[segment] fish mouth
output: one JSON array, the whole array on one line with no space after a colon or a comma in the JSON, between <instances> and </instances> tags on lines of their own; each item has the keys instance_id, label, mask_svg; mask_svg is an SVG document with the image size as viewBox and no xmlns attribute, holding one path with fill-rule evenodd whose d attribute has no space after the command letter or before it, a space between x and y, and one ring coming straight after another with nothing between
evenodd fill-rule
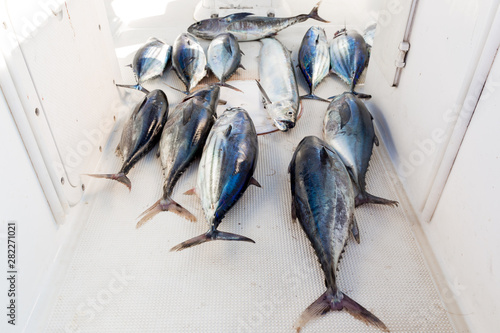
<instances>
[{"instance_id":1,"label":"fish mouth","mask_svg":"<svg viewBox=\"0 0 500 333\"><path fill-rule=\"evenodd\" d=\"M284 131L284 132L294 127L295 126L295 122L288 120L275 120L275 125L280 131Z\"/></svg>"}]
</instances>

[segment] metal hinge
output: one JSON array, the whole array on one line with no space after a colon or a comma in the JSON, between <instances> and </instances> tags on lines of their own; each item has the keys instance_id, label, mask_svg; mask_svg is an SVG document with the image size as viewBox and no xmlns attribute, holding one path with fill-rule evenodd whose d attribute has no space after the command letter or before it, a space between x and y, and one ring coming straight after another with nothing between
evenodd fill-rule
<instances>
[{"instance_id":1,"label":"metal hinge","mask_svg":"<svg viewBox=\"0 0 500 333\"><path fill-rule=\"evenodd\" d=\"M406 64L405 61L407 53L410 47L410 46L409 42L404 41L400 43L398 48L399 50L399 52L396 60L395 61L395 65L397 68L401 68L405 67Z\"/></svg>"}]
</instances>

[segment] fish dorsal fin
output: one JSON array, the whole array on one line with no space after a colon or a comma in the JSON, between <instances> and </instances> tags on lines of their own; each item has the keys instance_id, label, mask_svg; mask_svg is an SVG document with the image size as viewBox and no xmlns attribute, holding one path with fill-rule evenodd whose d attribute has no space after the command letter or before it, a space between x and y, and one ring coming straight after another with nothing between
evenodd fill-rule
<instances>
[{"instance_id":1,"label":"fish dorsal fin","mask_svg":"<svg viewBox=\"0 0 500 333\"><path fill-rule=\"evenodd\" d=\"M348 105L345 104L341 106L341 107L339 110L339 114L341 119L341 123L340 125L341 129L348 123L351 117L351 113L350 109Z\"/></svg>"},{"instance_id":2,"label":"fish dorsal fin","mask_svg":"<svg viewBox=\"0 0 500 333\"><path fill-rule=\"evenodd\" d=\"M232 125L228 125L227 129L225 130L224 134L227 138L229 136L232 130Z\"/></svg>"},{"instance_id":3,"label":"fish dorsal fin","mask_svg":"<svg viewBox=\"0 0 500 333\"><path fill-rule=\"evenodd\" d=\"M231 22L235 20L240 20L246 17L255 14L248 12L244 12L240 13L236 13L228 15L223 18L223 20L227 22Z\"/></svg>"},{"instance_id":4,"label":"fish dorsal fin","mask_svg":"<svg viewBox=\"0 0 500 333\"><path fill-rule=\"evenodd\" d=\"M272 103L269 97L262 86L259 81L255 80L258 86L258 87L262 94L266 103L268 104L272 104Z\"/></svg>"},{"instance_id":5,"label":"fish dorsal fin","mask_svg":"<svg viewBox=\"0 0 500 333\"><path fill-rule=\"evenodd\" d=\"M191 118L193 111L194 107L193 103L190 102L188 107L184 108L183 115L183 125L186 125L189 121Z\"/></svg>"}]
</instances>

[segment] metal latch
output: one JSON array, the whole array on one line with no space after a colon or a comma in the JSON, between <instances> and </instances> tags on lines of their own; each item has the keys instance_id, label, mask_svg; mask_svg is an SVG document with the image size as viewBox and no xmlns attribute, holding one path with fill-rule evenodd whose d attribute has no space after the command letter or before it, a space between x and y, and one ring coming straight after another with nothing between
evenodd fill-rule
<instances>
[{"instance_id":1,"label":"metal latch","mask_svg":"<svg viewBox=\"0 0 500 333\"><path fill-rule=\"evenodd\" d=\"M409 42L404 41L400 43L399 48L398 46L399 52L397 58L395 61L395 66L399 68L402 68L406 66L405 60L407 53L410 47L410 46Z\"/></svg>"}]
</instances>

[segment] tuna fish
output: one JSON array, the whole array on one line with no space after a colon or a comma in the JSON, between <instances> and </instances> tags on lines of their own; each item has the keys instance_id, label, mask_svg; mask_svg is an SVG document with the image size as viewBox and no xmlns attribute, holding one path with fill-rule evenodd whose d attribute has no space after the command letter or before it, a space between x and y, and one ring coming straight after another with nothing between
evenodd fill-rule
<instances>
[{"instance_id":1,"label":"tuna fish","mask_svg":"<svg viewBox=\"0 0 500 333\"><path fill-rule=\"evenodd\" d=\"M131 115L124 126L120 142L116 150L117 154L121 156L123 160L122 166L119 172L115 174L87 174L93 177L110 179L118 181L124 184L131 190L131 183L127 175L128 173L140 159L153 149L160 138L163 127L167 121L168 113L168 101L166 96L162 90L154 90L146 95L140 104L136 106Z\"/></svg>"},{"instance_id":2,"label":"tuna fish","mask_svg":"<svg viewBox=\"0 0 500 333\"><path fill-rule=\"evenodd\" d=\"M359 33L354 30L350 30L342 29L336 33L330 45L331 71L338 76L349 85L350 91L358 95L363 98L370 98L371 96L354 92L355 87L362 73L366 66L368 59L368 52L365 40L363 38Z\"/></svg>"},{"instance_id":3,"label":"tuna fish","mask_svg":"<svg viewBox=\"0 0 500 333\"><path fill-rule=\"evenodd\" d=\"M171 198L172 192L176 183L182 174L196 157L200 154L210 130L215 121L220 89L218 86L211 86L198 90L179 103L171 113L170 117L164 127L160 142L160 155L163 171L164 181L162 198L142 214L142 217L137 224L137 229L154 216L163 211L171 211L192 221L197 220L194 216Z\"/></svg>"},{"instance_id":4,"label":"tuna fish","mask_svg":"<svg viewBox=\"0 0 500 333\"><path fill-rule=\"evenodd\" d=\"M314 90L323 79L328 75L330 68L330 56L328 43L325 31L321 27L313 26L308 30L303 38L299 51L298 58L300 68L309 86L310 91L309 94L301 97L307 99L314 99L329 102L329 101L319 97L314 94Z\"/></svg>"},{"instance_id":5,"label":"tuna fish","mask_svg":"<svg viewBox=\"0 0 500 333\"><path fill-rule=\"evenodd\" d=\"M325 276L326 291L313 303L305 310L295 325L297 332L310 320L325 314L330 311L340 311L344 309L356 318L383 330L389 331L383 322L370 312L337 288L336 277L339 262L350 232L359 237L357 226L354 216L354 194L351 180L341 160L337 155L325 142L314 136L310 136L303 139L296 149L289 167L292 198L292 219L297 218L316 253Z\"/></svg>"},{"instance_id":6,"label":"tuna fish","mask_svg":"<svg viewBox=\"0 0 500 333\"><path fill-rule=\"evenodd\" d=\"M258 149L257 134L253 123L247 112L240 108L228 108L214 124L205 145L198 172L197 185L197 192L200 197L202 206L209 228L206 233L186 241L172 248L171 251L178 251L206 242L214 240L225 240L253 242L250 238L217 230L218 227L225 215L244 193L248 186L252 184L260 187L259 183L252 177L257 163Z\"/></svg>"},{"instance_id":7,"label":"tuna fish","mask_svg":"<svg viewBox=\"0 0 500 333\"><path fill-rule=\"evenodd\" d=\"M162 75L171 57L172 47L157 38L151 37L136 53L131 64L129 65L133 71L137 81L137 85L125 85L117 84L117 86L136 89L148 93L148 91L141 85L146 81L151 80Z\"/></svg>"},{"instance_id":8,"label":"tuna fish","mask_svg":"<svg viewBox=\"0 0 500 333\"><path fill-rule=\"evenodd\" d=\"M363 102L357 97L351 93L347 92L336 97L329 105L324 119L323 135L326 142L333 147L344 163L359 191L356 197L356 206L366 203L371 203L398 206L398 202L377 197L366 192L366 174L371 156L374 142L378 147L379 143L374 131L373 118Z\"/></svg>"},{"instance_id":9,"label":"tuna fish","mask_svg":"<svg viewBox=\"0 0 500 333\"><path fill-rule=\"evenodd\" d=\"M298 88L292 64L290 53L279 41L273 38L266 38L261 40L262 46L259 57L259 70L260 82L257 81L258 86L262 93L264 106L270 116L273 120L275 125L279 130L284 131L294 127L296 122L299 108L299 99Z\"/></svg>"},{"instance_id":10,"label":"tuna fish","mask_svg":"<svg viewBox=\"0 0 500 333\"><path fill-rule=\"evenodd\" d=\"M207 54L208 67L212 72L220 81L220 85L227 85L225 82L233 75L237 68L241 68L246 69L240 64L242 52L239 47L239 45L234 36L230 33L224 33L219 35L210 43ZM232 87L234 89L238 89L233 87Z\"/></svg>"},{"instance_id":11,"label":"tuna fish","mask_svg":"<svg viewBox=\"0 0 500 333\"><path fill-rule=\"evenodd\" d=\"M246 12L231 14L221 18L214 18L202 20L191 25L188 29L189 32L200 38L211 40L221 33L228 32L232 33L238 41L250 41L257 40L275 35L280 31L288 27L297 23L303 22L311 18L323 22L329 23L318 15L318 8L321 1L311 10L310 14L303 14L292 17L284 18L266 17L256 16L251 13Z\"/></svg>"},{"instance_id":12,"label":"tuna fish","mask_svg":"<svg viewBox=\"0 0 500 333\"><path fill-rule=\"evenodd\" d=\"M189 33L181 33L176 39L173 46L172 61L173 67L178 77L186 85L186 94L189 94L191 91L207 74L206 70L207 60L203 49L196 37Z\"/></svg>"}]
</instances>

